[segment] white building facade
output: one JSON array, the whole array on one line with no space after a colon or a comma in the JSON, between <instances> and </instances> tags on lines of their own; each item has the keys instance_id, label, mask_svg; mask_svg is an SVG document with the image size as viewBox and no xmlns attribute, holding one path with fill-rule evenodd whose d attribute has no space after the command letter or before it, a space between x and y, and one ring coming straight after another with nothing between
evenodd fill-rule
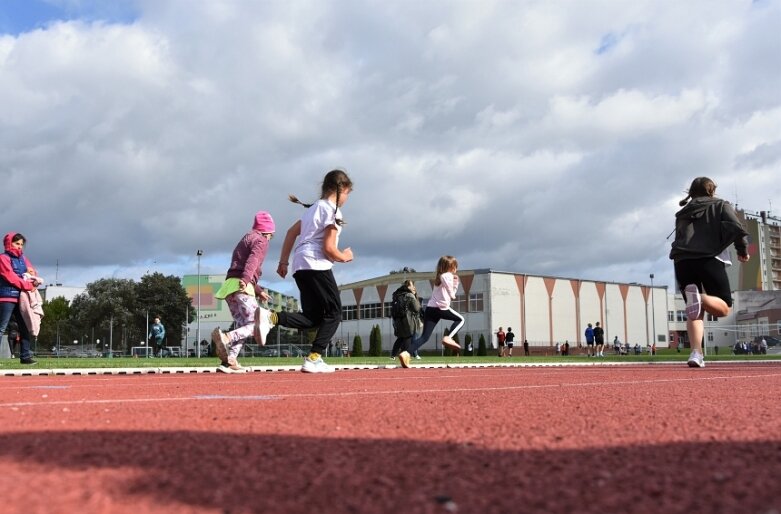
<instances>
[{"instance_id":1,"label":"white building facade","mask_svg":"<svg viewBox=\"0 0 781 514\"><path fill-rule=\"evenodd\" d=\"M667 306L667 287L532 275L483 269L473 270L459 270L460 287L452 307L465 316L465 324L458 336L463 347L468 334L476 349L481 335L489 348L496 345L494 334L500 326L506 330L511 327L516 336L516 346L528 339L531 346L552 348L557 343L569 342L572 347L585 343L584 333L588 323L599 323L605 329L605 344L610 344L617 335L620 342L647 346L656 342L657 347L668 347ZM355 335L360 335L364 348L368 347L369 332L377 324L380 328L384 350L389 351L395 339L390 318L390 305L393 293L405 279L414 280L419 296L426 302L430 296L433 288L434 272L411 272L394 274L340 286L343 320L336 337L352 346ZM450 323L441 322L423 351L441 350L440 340Z\"/></svg>"}]
</instances>

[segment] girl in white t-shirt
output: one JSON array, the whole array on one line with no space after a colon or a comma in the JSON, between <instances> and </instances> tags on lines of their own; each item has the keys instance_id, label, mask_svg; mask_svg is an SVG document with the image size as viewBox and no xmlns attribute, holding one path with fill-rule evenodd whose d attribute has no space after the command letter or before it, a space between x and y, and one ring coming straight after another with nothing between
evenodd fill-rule
<instances>
[{"instance_id":1,"label":"girl in white t-shirt","mask_svg":"<svg viewBox=\"0 0 781 514\"><path fill-rule=\"evenodd\" d=\"M349 262L353 260L352 248L338 249L338 242L343 223L341 208L347 200L353 186L350 179L345 171L337 169L327 173L323 181L321 198L315 204L304 204L294 196L290 196L290 200L307 208L303 216L289 228L283 243L277 273L284 279L288 273L290 254L297 239L292 262L293 277L299 289L302 312L271 312L259 308L256 320L256 332L265 336L273 325L302 329L318 328L310 353L304 360L301 372L317 373L334 372L333 368L325 363L321 356L326 350L341 322L341 307L340 294L332 270L333 262Z\"/></svg>"},{"instance_id":2,"label":"girl in white t-shirt","mask_svg":"<svg viewBox=\"0 0 781 514\"><path fill-rule=\"evenodd\" d=\"M426 343L432 334L438 321L443 319L452 321L449 334L442 339L442 344L455 351L460 351L461 347L453 338L462 327L464 323L464 318L450 306L451 301L455 299L459 284L459 280L456 274L458 266L457 260L452 256L447 255L440 258L437 265L437 272L435 282L435 286L424 313L424 326L422 334L412 342L409 352L412 354L416 353L420 347Z\"/></svg>"}]
</instances>

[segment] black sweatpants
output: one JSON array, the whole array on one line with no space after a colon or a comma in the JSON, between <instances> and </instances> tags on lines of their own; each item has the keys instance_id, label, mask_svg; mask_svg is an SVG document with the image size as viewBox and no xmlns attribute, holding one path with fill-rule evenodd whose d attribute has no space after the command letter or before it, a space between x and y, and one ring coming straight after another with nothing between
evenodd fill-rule
<instances>
[{"instance_id":1,"label":"black sweatpants","mask_svg":"<svg viewBox=\"0 0 781 514\"><path fill-rule=\"evenodd\" d=\"M341 302L338 288L332 270L298 270L293 276L300 292L302 313L278 312L278 324L286 327L306 330L317 327L317 333L311 350L324 355L327 348L337 330L341 320Z\"/></svg>"}]
</instances>

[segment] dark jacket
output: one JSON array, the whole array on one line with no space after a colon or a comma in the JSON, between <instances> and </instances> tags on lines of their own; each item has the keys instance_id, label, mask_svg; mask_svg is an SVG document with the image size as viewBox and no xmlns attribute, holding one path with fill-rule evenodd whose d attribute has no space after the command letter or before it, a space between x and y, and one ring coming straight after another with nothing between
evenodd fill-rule
<instances>
[{"instance_id":1,"label":"dark jacket","mask_svg":"<svg viewBox=\"0 0 781 514\"><path fill-rule=\"evenodd\" d=\"M394 334L398 338L404 338L413 336L417 330L417 328L420 318L420 304L417 298L407 287L401 286L392 295L394 300L398 297L402 298L405 314L403 318L393 319Z\"/></svg>"},{"instance_id":2,"label":"dark jacket","mask_svg":"<svg viewBox=\"0 0 781 514\"><path fill-rule=\"evenodd\" d=\"M733 243L739 256L747 256L748 234L730 204L722 199L711 197L698 197L693 199L676 214L676 236L669 257L676 261L716 257Z\"/></svg>"}]
</instances>

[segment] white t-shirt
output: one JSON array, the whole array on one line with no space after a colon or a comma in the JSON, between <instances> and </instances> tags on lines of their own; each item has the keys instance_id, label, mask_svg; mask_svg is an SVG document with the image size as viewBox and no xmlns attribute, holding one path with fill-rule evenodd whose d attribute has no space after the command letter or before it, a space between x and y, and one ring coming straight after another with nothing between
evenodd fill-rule
<instances>
[{"instance_id":1,"label":"white t-shirt","mask_svg":"<svg viewBox=\"0 0 781 514\"><path fill-rule=\"evenodd\" d=\"M333 266L333 262L324 254L323 245L327 227L335 225L337 232L336 240L337 246L341 227L334 221L341 216L341 211L337 209L335 204L323 199L321 199L309 207L301 219L301 231L298 242L295 248L292 263L293 274L299 270L330 270Z\"/></svg>"}]
</instances>

